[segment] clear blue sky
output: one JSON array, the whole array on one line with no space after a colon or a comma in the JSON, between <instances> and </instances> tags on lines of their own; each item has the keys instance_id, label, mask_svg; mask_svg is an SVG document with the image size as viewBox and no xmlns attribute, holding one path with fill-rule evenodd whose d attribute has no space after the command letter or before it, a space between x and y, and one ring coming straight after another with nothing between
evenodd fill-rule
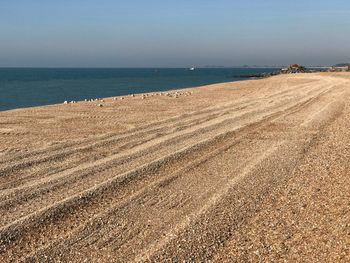
<instances>
[{"instance_id":1,"label":"clear blue sky","mask_svg":"<svg viewBox=\"0 0 350 263\"><path fill-rule=\"evenodd\" d=\"M198 66L209 65L238 66L243 64L256 65L280 65L292 63L301 63L306 65L329 64L341 62L350 62L350 0L186 0L0 0L0 66L53 67L175 67L194 65Z\"/></svg>"}]
</instances>

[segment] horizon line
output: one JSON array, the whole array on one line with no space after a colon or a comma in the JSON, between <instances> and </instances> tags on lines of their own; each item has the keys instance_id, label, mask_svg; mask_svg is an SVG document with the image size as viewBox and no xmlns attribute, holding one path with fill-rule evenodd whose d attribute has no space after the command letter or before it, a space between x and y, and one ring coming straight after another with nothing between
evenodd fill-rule
<instances>
[{"instance_id":1,"label":"horizon line","mask_svg":"<svg viewBox=\"0 0 350 263\"><path fill-rule=\"evenodd\" d=\"M97 66L0 66L0 69L184 69L191 68L191 66L173 67L169 67L162 66L158 67L156 66L138 67L109 67L101 66L103 67ZM214 66L199 66L194 68L200 69L204 69L208 68L212 69L229 68L282 68L288 66L286 65L273 65L258 66L254 65L252 66L248 65L236 66L218 66L212 65ZM304 67L330 67L333 65L307 65Z\"/></svg>"}]
</instances>

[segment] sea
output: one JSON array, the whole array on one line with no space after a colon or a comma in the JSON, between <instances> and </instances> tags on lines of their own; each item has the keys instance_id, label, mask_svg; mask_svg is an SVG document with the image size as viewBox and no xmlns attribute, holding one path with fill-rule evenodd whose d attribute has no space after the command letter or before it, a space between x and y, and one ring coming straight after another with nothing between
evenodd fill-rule
<instances>
[{"instance_id":1,"label":"sea","mask_svg":"<svg viewBox=\"0 0 350 263\"><path fill-rule=\"evenodd\" d=\"M217 83L243 80L248 79L242 76L261 73L269 73L277 70L274 68L198 68L191 70L188 68L0 68L0 111L19 108L55 104L73 100L77 101L86 99L101 98L131 94L136 93L142 93L171 90L175 89L200 86Z\"/></svg>"}]
</instances>

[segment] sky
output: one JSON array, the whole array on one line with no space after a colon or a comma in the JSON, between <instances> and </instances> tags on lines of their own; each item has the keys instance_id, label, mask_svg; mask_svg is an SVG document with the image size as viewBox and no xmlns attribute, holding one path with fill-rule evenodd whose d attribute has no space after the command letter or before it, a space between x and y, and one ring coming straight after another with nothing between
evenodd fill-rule
<instances>
[{"instance_id":1,"label":"sky","mask_svg":"<svg viewBox=\"0 0 350 263\"><path fill-rule=\"evenodd\" d=\"M218 66L264 65L277 66L298 63L305 65L330 65L343 62L350 62L350 0L157 0L0 0L0 67L180 67L213 65Z\"/></svg>"}]
</instances>

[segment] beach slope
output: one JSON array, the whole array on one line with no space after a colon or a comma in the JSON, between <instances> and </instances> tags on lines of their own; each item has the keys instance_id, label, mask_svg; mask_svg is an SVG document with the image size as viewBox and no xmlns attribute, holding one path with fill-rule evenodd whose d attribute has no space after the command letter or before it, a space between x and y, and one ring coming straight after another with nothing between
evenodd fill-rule
<instances>
[{"instance_id":1,"label":"beach slope","mask_svg":"<svg viewBox=\"0 0 350 263\"><path fill-rule=\"evenodd\" d=\"M0 262L207 262L277 262L281 261L314 262L350 262L350 256L350 73L317 73L311 74L281 75L265 79L219 84L184 90L105 99L98 101L56 105L0 112Z\"/></svg>"}]
</instances>

